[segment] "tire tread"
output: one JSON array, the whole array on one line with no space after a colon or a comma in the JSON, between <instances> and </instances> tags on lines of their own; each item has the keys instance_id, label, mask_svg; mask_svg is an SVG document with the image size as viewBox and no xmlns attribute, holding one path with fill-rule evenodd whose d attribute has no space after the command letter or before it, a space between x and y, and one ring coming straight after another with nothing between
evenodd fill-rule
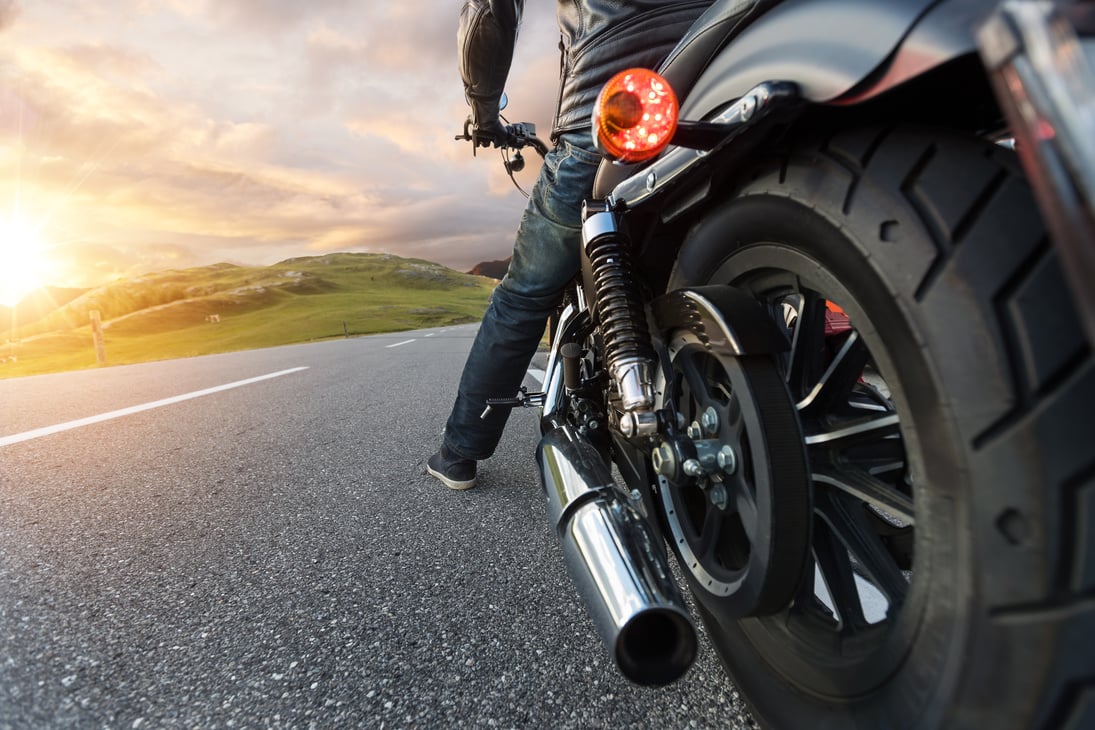
<instances>
[{"instance_id":1,"label":"tire tread","mask_svg":"<svg viewBox=\"0 0 1095 730\"><path fill-rule=\"evenodd\" d=\"M938 378L951 401L945 404L976 478L973 514L968 516L976 553L982 620L994 627L1007 626L1009 661L996 667L992 650L983 650L977 679L964 679L955 704L966 712L984 711L1007 726L1084 727L1095 720L1095 657L1075 652L1076 645L1095 637L1095 460L1091 453L1095 438L1095 356L1080 324L1054 250L1037 215L1028 186L1013 153L988 142L959 137L945 131L886 126L847 131L795 145L787 155L759 169L740 194L789 196L828 218L829 222L860 242L866 263L883 271L882 279L920 327L917 346L932 351ZM1015 671L1018 666L1029 672L1001 685L1001 697L1037 687L1041 698L1014 714L980 702L985 680L997 671ZM912 217L926 232L920 239L901 233ZM1006 536L1002 518L1015 514L1020 530ZM979 371L969 365L983 355Z\"/></svg>"}]
</instances>

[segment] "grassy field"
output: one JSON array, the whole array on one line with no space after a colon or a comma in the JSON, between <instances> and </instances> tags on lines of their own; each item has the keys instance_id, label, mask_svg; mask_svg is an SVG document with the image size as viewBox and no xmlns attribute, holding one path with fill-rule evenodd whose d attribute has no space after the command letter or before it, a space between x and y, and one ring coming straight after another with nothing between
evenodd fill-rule
<instances>
[{"instance_id":1,"label":"grassy field","mask_svg":"<svg viewBox=\"0 0 1095 730\"><path fill-rule=\"evenodd\" d=\"M86 368L97 366L89 317L92 309L101 313L108 365L122 364L289 344L339 337L440 326L478 321L496 281L459 273L433 263L381 254L333 254L326 256L292 259L267 267L244 267L225 264L151 274L89 291L37 321L15 326L13 343L9 326L0 321L0 378Z\"/></svg>"}]
</instances>

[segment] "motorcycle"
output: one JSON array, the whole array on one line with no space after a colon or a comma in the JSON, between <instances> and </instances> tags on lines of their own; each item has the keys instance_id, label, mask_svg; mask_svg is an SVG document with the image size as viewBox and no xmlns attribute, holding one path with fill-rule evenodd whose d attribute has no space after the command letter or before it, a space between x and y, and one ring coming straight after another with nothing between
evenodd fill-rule
<instances>
[{"instance_id":1,"label":"motorcycle","mask_svg":"<svg viewBox=\"0 0 1095 730\"><path fill-rule=\"evenodd\" d=\"M629 680L654 687L674 681L692 666L700 641L692 611L761 725L780 728L1095 727L1095 417L1095 76L1095 6L1089 3L999 2L995 0L719 0L698 20L656 74L638 68L618 75L602 92L592 124L606 158L583 214L583 268L552 323L545 392L495 400L492 406L540 405L542 438L536 451L547 503L571 575L611 656Z\"/></svg>"}]
</instances>

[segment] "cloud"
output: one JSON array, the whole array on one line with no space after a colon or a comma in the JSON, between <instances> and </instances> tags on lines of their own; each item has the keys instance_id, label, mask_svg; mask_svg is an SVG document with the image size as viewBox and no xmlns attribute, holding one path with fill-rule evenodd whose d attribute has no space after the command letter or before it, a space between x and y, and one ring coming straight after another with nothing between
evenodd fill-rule
<instances>
[{"instance_id":1,"label":"cloud","mask_svg":"<svg viewBox=\"0 0 1095 730\"><path fill-rule=\"evenodd\" d=\"M145 53L139 53L123 47L107 45L101 42L91 42L72 45L63 49L58 53L68 57L73 64L101 75L108 74L124 78L136 78L159 67L154 60Z\"/></svg>"},{"instance_id":2,"label":"cloud","mask_svg":"<svg viewBox=\"0 0 1095 730\"><path fill-rule=\"evenodd\" d=\"M20 13L20 7L16 0L0 0L0 32L2 32L14 24Z\"/></svg>"},{"instance_id":3,"label":"cloud","mask_svg":"<svg viewBox=\"0 0 1095 730\"><path fill-rule=\"evenodd\" d=\"M133 244L86 242L57 246L52 252L52 257L61 264L59 284L77 287L89 287L120 278L137 276L150 271L172 268L183 268L210 263L193 248L185 245L141 241Z\"/></svg>"},{"instance_id":4,"label":"cloud","mask_svg":"<svg viewBox=\"0 0 1095 730\"><path fill-rule=\"evenodd\" d=\"M202 12L217 22L229 25L236 30L249 33L283 32L299 26L317 16L346 9L351 5L350 0L309 0L305 3L298 0L207 0L197 4Z\"/></svg>"},{"instance_id":5,"label":"cloud","mask_svg":"<svg viewBox=\"0 0 1095 730\"><path fill-rule=\"evenodd\" d=\"M14 200L43 218L57 254L85 264L69 268L88 277L151 268L218 262L265 263L317 251L376 250L431 259L465 269L480 260L506 257L524 202L503 172L497 151L478 151L453 140L467 112L457 74L455 40L457 8L419 0L383 4L330 0L308 2L259 0L120 0L107 4L83 0L25 5L15 25L9 22L20 6L0 0L0 28L9 27L0 50L0 210ZM552 9L536 7L527 14L510 86L510 119L535 121L546 137L554 107L558 65ZM520 183L528 189L535 178L537 162L531 153Z\"/></svg>"}]
</instances>

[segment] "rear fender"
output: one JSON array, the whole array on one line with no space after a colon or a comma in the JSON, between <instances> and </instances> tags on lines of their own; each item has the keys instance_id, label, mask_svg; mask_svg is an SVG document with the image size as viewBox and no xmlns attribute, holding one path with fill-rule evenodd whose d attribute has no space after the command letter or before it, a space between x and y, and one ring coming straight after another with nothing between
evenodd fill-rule
<instances>
[{"instance_id":1,"label":"rear fender","mask_svg":"<svg viewBox=\"0 0 1095 730\"><path fill-rule=\"evenodd\" d=\"M819 106L848 107L863 103L919 77L959 57L976 55L975 29L977 22L990 14L998 0L785 0L763 13L732 39L715 57L701 64L693 57L706 50L699 43L694 53L687 48L671 57L665 72L684 90L680 118L692 120L708 119L758 84L770 81L794 81L805 101ZM599 171L594 190L595 197L604 198L618 184L645 166L604 162Z\"/></svg>"},{"instance_id":2,"label":"rear fender","mask_svg":"<svg viewBox=\"0 0 1095 730\"><path fill-rule=\"evenodd\" d=\"M996 0L967 0L962 2L926 0L786 0L755 21L730 44L703 71L682 104L682 119L703 119L760 83L775 80L796 82L804 99L818 104L852 104L865 101L960 56L976 52L973 25L992 11Z\"/></svg>"}]
</instances>

